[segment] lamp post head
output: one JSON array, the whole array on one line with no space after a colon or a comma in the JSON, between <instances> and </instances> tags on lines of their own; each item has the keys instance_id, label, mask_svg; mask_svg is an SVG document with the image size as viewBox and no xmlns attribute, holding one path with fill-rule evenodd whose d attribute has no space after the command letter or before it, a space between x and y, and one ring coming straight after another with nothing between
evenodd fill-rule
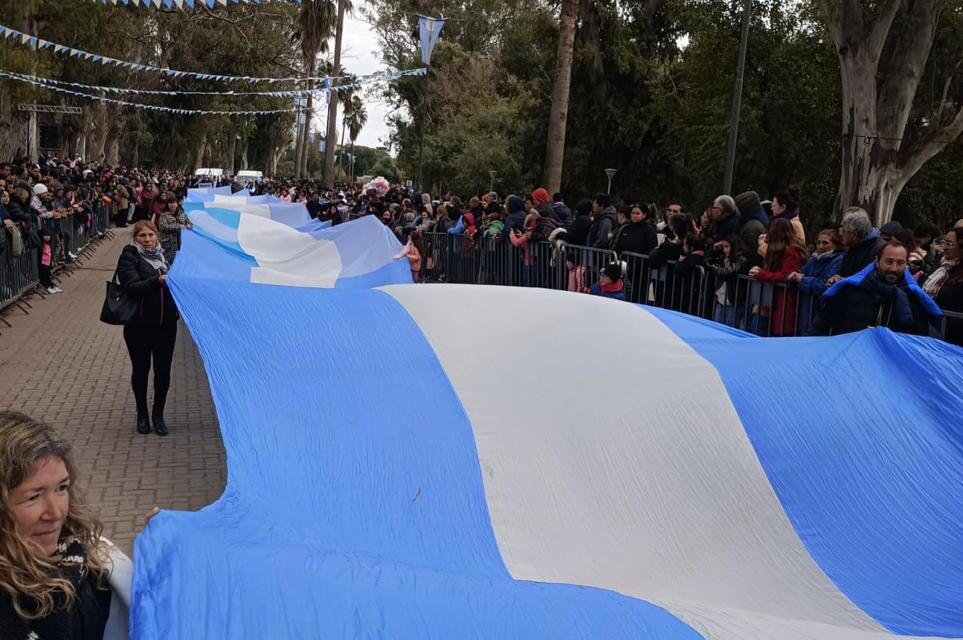
<instances>
[{"instance_id":1,"label":"lamp post head","mask_svg":"<svg viewBox=\"0 0 963 640\"><path fill-rule=\"evenodd\" d=\"M489 170L488 173L491 179L493 179L496 177L497 173L495 170Z\"/></svg>"},{"instance_id":2,"label":"lamp post head","mask_svg":"<svg viewBox=\"0 0 963 640\"><path fill-rule=\"evenodd\" d=\"M612 168L608 168L604 170L609 179L610 179L614 177L618 171L617 169Z\"/></svg>"}]
</instances>

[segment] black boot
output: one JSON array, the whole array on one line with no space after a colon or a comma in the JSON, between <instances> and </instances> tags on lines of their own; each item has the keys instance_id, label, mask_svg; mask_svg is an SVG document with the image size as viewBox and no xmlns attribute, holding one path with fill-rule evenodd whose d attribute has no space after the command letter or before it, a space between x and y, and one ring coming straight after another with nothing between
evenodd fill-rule
<instances>
[{"instance_id":1,"label":"black boot","mask_svg":"<svg viewBox=\"0 0 963 640\"><path fill-rule=\"evenodd\" d=\"M169 431L163 416L161 413L153 412L152 419L155 433L159 436L164 436L168 435Z\"/></svg>"},{"instance_id":2,"label":"black boot","mask_svg":"<svg viewBox=\"0 0 963 640\"><path fill-rule=\"evenodd\" d=\"M146 415L138 415L137 422L137 432L140 434L149 434L151 431L151 427L149 419Z\"/></svg>"}]
</instances>

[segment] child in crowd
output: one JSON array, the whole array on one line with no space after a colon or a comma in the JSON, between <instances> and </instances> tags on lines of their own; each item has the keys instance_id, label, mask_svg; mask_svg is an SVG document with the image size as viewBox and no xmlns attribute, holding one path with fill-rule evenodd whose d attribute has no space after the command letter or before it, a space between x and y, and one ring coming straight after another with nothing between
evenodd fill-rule
<instances>
[{"instance_id":1,"label":"child in crowd","mask_svg":"<svg viewBox=\"0 0 963 640\"><path fill-rule=\"evenodd\" d=\"M408 259L412 276L412 281L417 284L420 280L422 264L422 257L421 252L418 246L422 238L422 233L416 229L409 234L407 242L402 251L398 254L394 256L394 260Z\"/></svg>"},{"instance_id":2,"label":"child in crowd","mask_svg":"<svg viewBox=\"0 0 963 640\"><path fill-rule=\"evenodd\" d=\"M61 293L63 290L56 286L52 279L53 253L52 237L51 232L47 229L42 229L40 232L41 241L39 271L39 278L41 285L48 293L52 294Z\"/></svg>"},{"instance_id":3,"label":"child in crowd","mask_svg":"<svg viewBox=\"0 0 963 640\"><path fill-rule=\"evenodd\" d=\"M591 289L589 285L587 270L581 263L578 251L572 250L566 253L567 283L567 290L571 292L584 293L589 293Z\"/></svg>"},{"instance_id":4,"label":"child in crowd","mask_svg":"<svg viewBox=\"0 0 963 640\"><path fill-rule=\"evenodd\" d=\"M625 301L623 274L623 265L617 261L604 266L600 274L598 282L591 288L591 294Z\"/></svg>"}]
</instances>

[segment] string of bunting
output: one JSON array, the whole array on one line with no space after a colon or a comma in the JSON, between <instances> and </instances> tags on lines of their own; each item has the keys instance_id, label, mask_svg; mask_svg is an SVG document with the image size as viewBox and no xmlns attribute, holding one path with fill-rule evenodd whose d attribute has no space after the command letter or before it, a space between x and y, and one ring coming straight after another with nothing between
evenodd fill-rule
<instances>
[{"instance_id":1,"label":"string of bunting","mask_svg":"<svg viewBox=\"0 0 963 640\"><path fill-rule=\"evenodd\" d=\"M277 91L253 91L249 92L219 91L152 90L94 85L51 79L28 74L0 70L8 77L49 87L71 87L77 89L114 94L126 94L172 96L193 96L254 97L266 97L281 98L323 94L332 91L351 89L389 82L405 77L423 75L426 71L425 67L401 71L383 71L356 77L354 81L334 87L327 87L320 89L301 89Z\"/></svg>"},{"instance_id":2,"label":"string of bunting","mask_svg":"<svg viewBox=\"0 0 963 640\"><path fill-rule=\"evenodd\" d=\"M58 54L107 66L114 66L132 71L160 73L172 78L191 78L199 80L226 82L269 83L320 82L327 86L338 85L340 81L349 81L351 77L334 76L296 77L296 76L276 78L214 74L177 70L121 60L88 52L59 44L18 31L0 24L0 38L15 42L28 47L43 50L51 50Z\"/></svg>"},{"instance_id":3,"label":"string of bunting","mask_svg":"<svg viewBox=\"0 0 963 640\"><path fill-rule=\"evenodd\" d=\"M21 82L29 83L50 90L65 94L92 100L147 110L172 113L182 115L267 115L299 111L298 107L290 108L263 110L207 110L178 108L144 104L109 98L102 96L89 94L43 83L25 78L0 70L0 77L4 77Z\"/></svg>"},{"instance_id":4,"label":"string of bunting","mask_svg":"<svg viewBox=\"0 0 963 640\"><path fill-rule=\"evenodd\" d=\"M256 5L269 4L268 0L94 0L104 4L154 8L165 8L167 9L188 7L192 9L198 6L205 6L209 8L234 4L251 4ZM292 1L301 4L303 0L283 0L286 1Z\"/></svg>"}]
</instances>

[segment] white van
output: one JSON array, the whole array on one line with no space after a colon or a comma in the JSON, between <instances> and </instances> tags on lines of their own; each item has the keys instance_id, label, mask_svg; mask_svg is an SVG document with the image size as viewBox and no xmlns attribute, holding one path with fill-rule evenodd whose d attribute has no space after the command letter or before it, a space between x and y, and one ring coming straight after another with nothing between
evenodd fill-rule
<instances>
[{"instance_id":1,"label":"white van","mask_svg":"<svg viewBox=\"0 0 963 640\"><path fill-rule=\"evenodd\" d=\"M236 179L242 183L246 183L253 182L258 183L263 180L263 172L259 171L245 170L241 170L235 175Z\"/></svg>"}]
</instances>

